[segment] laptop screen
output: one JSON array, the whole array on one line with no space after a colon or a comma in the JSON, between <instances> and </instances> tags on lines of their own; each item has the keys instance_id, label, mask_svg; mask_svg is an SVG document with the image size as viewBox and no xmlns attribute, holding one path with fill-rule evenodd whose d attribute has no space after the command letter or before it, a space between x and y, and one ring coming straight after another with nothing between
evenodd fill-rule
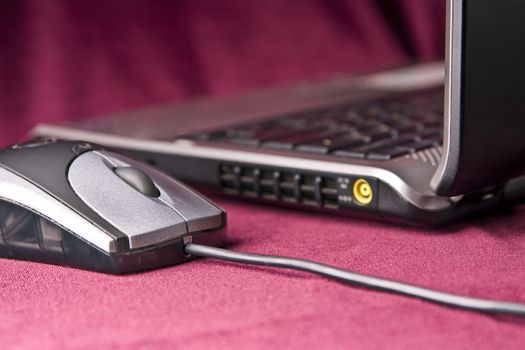
<instances>
[{"instance_id":1,"label":"laptop screen","mask_svg":"<svg viewBox=\"0 0 525 350\"><path fill-rule=\"evenodd\" d=\"M460 88L450 91L452 102L456 93L461 93L456 114L451 109L451 124L456 130L449 133L449 158L439 185L434 184L439 194L450 195L461 194L503 182L524 172L525 167L525 22L522 17L525 12L525 0L470 0L456 1L450 0L449 16L460 16L460 18L451 18L451 22L462 22L462 26L449 26L450 30L462 30L461 44L451 42L451 50L460 48L460 68L455 72L451 68L452 81L452 85L457 84ZM459 38L455 33L452 40ZM453 61L454 55L449 55Z\"/></svg>"}]
</instances>

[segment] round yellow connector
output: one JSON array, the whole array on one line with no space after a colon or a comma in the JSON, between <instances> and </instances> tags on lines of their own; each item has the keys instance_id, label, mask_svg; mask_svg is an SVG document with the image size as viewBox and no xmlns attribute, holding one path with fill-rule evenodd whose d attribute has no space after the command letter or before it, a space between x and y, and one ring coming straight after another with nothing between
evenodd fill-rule
<instances>
[{"instance_id":1,"label":"round yellow connector","mask_svg":"<svg viewBox=\"0 0 525 350\"><path fill-rule=\"evenodd\" d=\"M367 205L371 203L373 196L373 191L371 186L367 180L363 179L357 179L354 183L352 188L353 192L353 196L357 204L363 205Z\"/></svg>"}]
</instances>

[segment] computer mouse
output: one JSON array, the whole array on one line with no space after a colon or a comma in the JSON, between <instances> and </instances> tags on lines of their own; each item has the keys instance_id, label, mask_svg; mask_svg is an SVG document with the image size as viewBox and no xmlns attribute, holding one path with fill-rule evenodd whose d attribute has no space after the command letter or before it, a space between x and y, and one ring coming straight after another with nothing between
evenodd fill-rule
<instances>
[{"instance_id":1,"label":"computer mouse","mask_svg":"<svg viewBox=\"0 0 525 350\"><path fill-rule=\"evenodd\" d=\"M117 274L136 272L181 263L191 258L184 253L184 244L191 242L212 245L221 245L225 237L226 213L220 207L186 185L147 164L91 143L42 140L13 146L0 150L0 257L29 260L57 264Z\"/></svg>"}]
</instances>

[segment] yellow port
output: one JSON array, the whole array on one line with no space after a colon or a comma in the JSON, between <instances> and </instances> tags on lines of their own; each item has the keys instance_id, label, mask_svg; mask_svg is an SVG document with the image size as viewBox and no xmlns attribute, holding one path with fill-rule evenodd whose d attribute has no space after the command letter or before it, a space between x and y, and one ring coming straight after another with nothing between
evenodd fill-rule
<instances>
[{"instance_id":1,"label":"yellow port","mask_svg":"<svg viewBox=\"0 0 525 350\"><path fill-rule=\"evenodd\" d=\"M353 195L355 200L357 204L363 205L367 205L371 203L373 196L373 191L371 186L367 180L361 178L356 180L353 185Z\"/></svg>"}]
</instances>

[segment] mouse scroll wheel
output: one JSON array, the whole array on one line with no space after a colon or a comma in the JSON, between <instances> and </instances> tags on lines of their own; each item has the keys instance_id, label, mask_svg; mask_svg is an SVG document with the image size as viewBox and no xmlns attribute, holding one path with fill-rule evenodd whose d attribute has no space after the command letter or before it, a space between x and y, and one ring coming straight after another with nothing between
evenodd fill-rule
<instances>
[{"instance_id":1,"label":"mouse scroll wheel","mask_svg":"<svg viewBox=\"0 0 525 350\"><path fill-rule=\"evenodd\" d=\"M120 178L132 187L143 194L150 197L158 197L161 195L159 190L149 176L141 170L131 167L118 167L113 170Z\"/></svg>"}]
</instances>

